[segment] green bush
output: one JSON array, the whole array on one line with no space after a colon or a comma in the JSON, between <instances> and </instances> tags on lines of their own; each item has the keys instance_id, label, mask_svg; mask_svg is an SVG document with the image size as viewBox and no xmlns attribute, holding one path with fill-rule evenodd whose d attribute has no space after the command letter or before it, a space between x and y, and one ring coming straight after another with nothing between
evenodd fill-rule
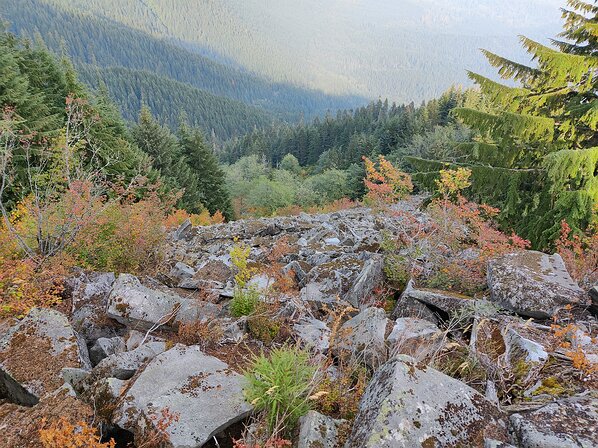
<instances>
[{"instance_id":1,"label":"green bush","mask_svg":"<svg viewBox=\"0 0 598 448\"><path fill-rule=\"evenodd\" d=\"M291 432L300 418L310 410L309 395L316 387L316 368L309 363L310 354L297 348L283 347L270 352L270 358L262 354L255 358L252 365L245 374L247 385L244 391L246 399L252 404L257 412L263 412L265 417L268 428L271 434L280 435Z\"/></svg>"},{"instance_id":2,"label":"green bush","mask_svg":"<svg viewBox=\"0 0 598 448\"><path fill-rule=\"evenodd\" d=\"M230 312L233 317L249 316L255 312L260 300L260 294L258 290L252 287L244 288L236 287L234 293L230 306Z\"/></svg>"}]
</instances>

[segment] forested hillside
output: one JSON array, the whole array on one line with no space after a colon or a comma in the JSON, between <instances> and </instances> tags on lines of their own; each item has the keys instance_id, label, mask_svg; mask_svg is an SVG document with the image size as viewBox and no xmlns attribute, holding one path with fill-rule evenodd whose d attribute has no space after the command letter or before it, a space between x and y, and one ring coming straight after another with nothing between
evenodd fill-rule
<instances>
[{"instance_id":1,"label":"forested hillside","mask_svg":"<svg viewBox=\"0 0 598 448\"><path fill-rule=\"evenodd\" d=\"M71 57L76 66L82 68L82 79L93 86L97 84L96 71L90 69L88 65L97 66L101 77L105 77L111 94L122 105L127 116L135 113L141 96L152 96L151 90L142 90L149 82L142 86L132 76L122 82L135 87L125 97L121 96L123 87L114 85L112 72L116 68L145 71L154 74L152 84L156 86L157 98L151 101L156 105L174 103L168 110L157 108L151 110L163 121L170 121L177 113L177 106L181 100L176 97L176 90L164 85L176 81L189 85L181 87L195 97L201 94L196 91L191 92L190 87L221 97L239 101L263 110L252 110L247 107L241 108L241 114L249 119L249 124L262 122L268 111L275 118L294 121L303 116L308 117L366 102L356 97L338 97L299 88L282 83L272 83L237 68L221 64L177 45L165 38L159 38L102 17L88 15L83 12L69 12L52 6L42 0L25 0L16 2L9 0L0 0L0 17L9 21L11 30L35 40L38 35L51 50L59 54L65 53ZM211 125L204 128L208 133L213 128L221 128L224 117L218 117L219 122L211 124L211 117L202 115L193 117L196 122ZM209 110L209 101L225 101L204 94L203 102ZM235 133L229 124L223 138ZM236 111L235 106L228 108L228 113L234 116ZM215 103L213 116L221 106ZM236 134L243 133L242 127Z\"/></svg>"},{"instance_id":2,"label":"forested hillside","mask_svg":"<svg viewBox=\"0 0 598 448\"><path fill-rule=\"evenodd\" d=\"M143 104L147 105L160 122L165 123L173 129L177 127L181 116L185 116L190 123L203 129L210 135L221 140L248 133L257 128L268 126L277 120L273 115L260 108L249 106L243 102L212 94L189 85L142 70L135 70L119 67L100 69L96 66L79 65L78 70L83 81L95 88L105 87L121 110L124 118L130 121L135 121Z\"/></svg>"},{"instance_id":3,"label":"forested hillside","mask_svg":"<svg viewBox=\"0 0 598 448\"><path fill-rule=\"evenodd\" d=\"M292 1L240 0L211 1L171 0L41 0L71 10L108 18L161 38L172 39L173 43L205 55L219 55L220 60L240 65L273 81L286 82L339 94L352 93L374 99L380 97L403 103L435 98L455 83L470 83L463 71L465 67L488 76L492 75L478 51L481 46L524 61L525 54L517 49L516 35L525 31L535 36L546 36L558 29L558 0L526 1L510 0L506 2L460 0L435 2L374 0L370 1L338 0L324 2L317 0Z\"/></svg>"},{"instance_id":4,"label":"forested hillside","mask_svg":"<svg viewBox=\"0 0 598 448\"><path fill-rule=\"evenodd\" d=\"M415 145L425 146L422 139L426 138L439 141L426 141L428 148L420 148L427 153L433 153L441 142L446 147L453 147L455 141L461 140L466 133L449 113L455 107L479 101L479 96L473 91L463 92L457 89L450 89L438 99L430 101L418 107L413 104L399 105L380 100L352 111L338 111L336 115L328 115L322 119L316 118L310 123L293 126L278 124L266 129L259 129L243 137L234 139L225 144L221 159L232 163L240 157L248 155L258 155L276 166L287 153L294 155L302 166L332 167L344 169L354 163L360 163L363 155L395 153L395 158L399 158L401 150L412 154L420 149L408 149Z\"/></svg>"},{"instance_id":5,"label":"forested hillside","mask_svg":"<svg viewBox=\"0 0 598 448\"><path fill-rule=\"evenodd\" d=\"M33 46L2 30L0 34L0 102L3 114L0 122L2 134L0 160L2 211L5 215L10 213L18 203L40 193L47 201L64 192L63 182L77 178L77 186L91 181L95 193L102 197L107 191L143 180L133 196L141 195L148 181L163 195L170 196L174 204L199 213L206 206L212 214L219 211L232 218L228 197L223 186L224 177L200 130L188 126L182 115L178 122L179 131L177 137L157 122L147 110L141 116L138 123L131 132L119 112L104 92L94 95L78 80L76 72L67 58L59 61L40 45ZM229 114L223 108L222 115ZM216 194L220 188L222 195ZM59 174L64 169L68 172Z\"/></svg>"}]
</instances>

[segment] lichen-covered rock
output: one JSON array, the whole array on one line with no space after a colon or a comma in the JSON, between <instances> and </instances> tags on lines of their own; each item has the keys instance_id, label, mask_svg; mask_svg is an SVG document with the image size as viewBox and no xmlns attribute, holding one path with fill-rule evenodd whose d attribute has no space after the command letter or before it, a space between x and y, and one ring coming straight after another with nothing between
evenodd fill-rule
<instances>
[{"instance_id":1,"label":"lichen-covered rock","mask_svg":"<svg viewBox=\"0 0 598 448\"><path fill-rule=\"evenodd\" d=\"M316 266L310 270L306 280L306 285L301 292L301 298L306 301L311 303L315 309L319 309L320 304L329 304L337 302L339 299L345 302L351 293L350 290L355 284L355 280L362 271L366 262L367 256L350 253L344 254L322 263L312 261ZM353 298L357 297L357 292L352 292ZM366 287L365 283L359 290L365 290Z\"/></svg>"},{"instance_id":2,"label":"lichen-covered rock","mask_svg":"<svg viewBox=\"0 0 598 448\"><path fill-rule=\"evenodd\" d=\"M338 427L346 422L343 420L336 420L321 414L315 411L310 411L304 416L300 418L300 428L297 448L322 448L329 447L333 448L338 446Z\"/></svg>"},{"instance_id":3,"label":"lichen-covered rock","mask_svg":"<svg viewBox=\"0 0 598 448\"><path fill-rule=\"evenodd\" d=\"M387 339L391 355L400 354L404 354L412 356L417 359L422 359L440 349L443 341L443 332L434 324L426 320L414 318L400 318L396 320L392 330Z\"/></svg>"},{"instance_id":4,"label":"lichen-covered rock","mask_svg":"<svg viewBox=\"0 0 598 448\"><path fill-rule=\"evenodd\" d=\"M341 357L346 357L349 355L354 359L363 362L371 367L375 368L386 361L388 353L385 339L390 322L382 308L371 307L365 309L356 316L344 323L340 328L337 342L332 349Z\"/></svg>"},{"instance_id":5,"label":"lichen-covered rock","mask_svg":"<svg viewBox=\"0 0 598 448\"><path fill-rule=\"evenodd\" d=\"M114 424L131 431L139 437L151 430L155 422L152 418L155 414L159 417L162 410L168 409L171 415L177 415L178 419L165 429L168 439L168 445L177 448L199 448L214 436L233 424L248 416L252 407L244 400L242 390L242 377L233 371L224 363L216 358L203 354L198 347L177 345L153 359L145 368L128 390L115 414Z\"/></svg>"},{"instance_id":6,"label":"lichen-covered rock","mask_svg":"<svg viewBox=\"0 0 598 448\"><path fill-rule=\"evenodd\" d=\"M471 306L473 299L469 297L459 294L440 290L425 288L416 288L412 279L403 292L397 305L398 308L403 301L415 300L423 304L431 306L440 310L450 315L460 311L467 307ZM403 317L418 317L420 316L400 316ZM427 316L420 317L428 320Z\"/></svg>"},{"instance_id":7,"label":"lichen-covered rock","mask_svg":"<svg viewBox=\"0 0 598 448\"><path fill-rule=\"evenodd\" d=\"M297 337L303 344L305 346L321 353L326 353L329 347L330 330L325 323L314 318L305 318L294 325L294 329L297 335Z\"/></svg>"},{"instance_id":8,"label":"lichen-covered rock","mask_svg":"<svg viewBox=\"0 0 598 448\"><path fill-rule=\"evenodd\" d=\"M216 317L221 309L214 304L181 297L174 292L150 288L142 284L138 278L129 274L121 274L116 281L109 296L107 314L112 318L124 324L132 327L149 329L156 324L173 324L193 322L208 317Z\"/></svg>"},{"instance_id":9,"label":"lichen-covered rock","mask_svg":"<svg viewBox=\"0 0 598 448\"><path fill-rule=\"evenodd\" d=\"M598 446L598 394L593 392L564 399L548 404L534 411L523 414L513 414L509 420L514 439L520 448L594 448Z\"/></svg>"},{"instance_id":10,"label":"lichen-covered rock","mask_svg":"<svg viewBox=\"0 0 598 448\"><path fill-rule=\"evenodd\" d=\"M507 440L505 417L498 408L469 386L430 367L420 366L409 356L399 355L386 363L375 373L360 402L359 411L354 423L352 432L345 446L347 448L442 447L484 447L484 439Z\"/></svg>"},{"instance_id":11,"label":"lichen-covered rock","mask_svg":"<svg viewBox=\"0 0 598 448\"><path fill-rule=\"evenodd\" d=\"M412 318L423 319L435 324L439 322L437 315L427 306L424 303L417 300L410 294L413 289L413 283L410 281L401 295L391 315L392 319L403 318Z\"/></svg>"},{"instance_id":12,"label":"lichen-covered rock","mask_svg":"<svg viewBox=\"0 0 598 448\"><path fill-rule=\"evenodd\" d=\"M65 383L60 372L64 367L91 368L86 346L79 343L79 339L64 314L54 310L33 308L25 318L9 329L7 333L0 338L0 399L5 398L17 404L33 405L42 397L61 387Z\"/></svg>"},{"instance_id":13,"label":"lichen-covered rock","mask_svg":"<svg viewBox=\"0 0 598 448\"><path fill-rule=\"evenodd\" d=\"M115 354L120 353L126 350L126 346L125 342L122 338L117 336L112 338L99 338L93 345L89 350L89 354L92 365L96 365L103 359L111 355Z\"/></svg>"},{"instance_id":14,"label":"lichen-covered rock","mask_svg":"<svg viewBox=\"0 0 598 448\"><path fill-rule=\"evenodd\" d=\"M116 278L113 273L91 272L80 271L77 275L68 279L66 283L67 289L72 298L72 313L69 319L75 331L85 339L89 345L99 338L110 338L121 334L122 326L111 319L107 319L106 312L108 297Z\"/></svg>"},{"instance_id":15,"label":"lichen-covered rock","mask_svg":"<svg viewBox=\"0 0 598 448\"><path fill-rule=\"evenodd\" d=\"M180 279L179 287L186 289L191 289L210 288L215 290L220 289L224 289L227 283L232 280L233 274L229 257L225 255L223 256L210 256L204 261L200 265L197 271L193 275Z\"/></svg>"},{"instance_id":16,"label":"lichen-covered rock","mask_svg":"<svg viewBox=\"0 0 598 448\"><path fill-rule=\"evenodd\" d=\"M559 254L550 255L534 251L522 251L505 255L490 261L488 268L488 285L490 289L491 299L505 308L522 315L542 319L549 318L566 305L588 305L589 301L583 291L571 277L567 271L562 259Z\"/></svg>"},{"instance_id":17,"label":"lichen-covered rock","mask_svg":"<svg viewBox=\"0 0 598 448\"><path fill-rule=\"evenodd\" d=\"M357 276L352 286L345 299L355 307L358 308L367 304L371 302L373 291L381 285L384 279L384 274L383 270L384 266L384 259L382 255L375 254L366 261L362 269Z\"/></svg>"}]
</instances>

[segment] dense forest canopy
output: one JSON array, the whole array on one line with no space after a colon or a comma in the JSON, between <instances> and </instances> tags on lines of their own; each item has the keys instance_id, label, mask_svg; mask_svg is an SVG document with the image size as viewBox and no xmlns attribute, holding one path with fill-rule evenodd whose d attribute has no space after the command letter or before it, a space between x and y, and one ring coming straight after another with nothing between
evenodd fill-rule
<instances>
[{"instance_id":1,"label":"dense forest canopy","mask_svg":"<svg viewBox=\"0 0 598 448\"><path fill-rule=\"evenodd\" d=\"M212 214L219 210L228 217L232 217L228 197L224 192L220 197L214 192L223 187L223 175L218 169L217 161L199 129L188 127L182 115L179 122L182 130L178 138L156 121L147 109L142 110L138 124L131 131L104 89L94 95L78 80L76 72L68 59L59 61L40 44L34 45L5 31L0 34L0 102L3 106L2 140L3 203L9 211L19 202L33 193L38 182L46 183L60 180L58 174L53 174L60 148L72 147L85 170L91 170L109 183L127 183L139 175L163 184L164 193L184 191L178 203L191 211L198 211L207 206ZM199 176L203 182L196 182Z\"/></svg>"}]
</instances>

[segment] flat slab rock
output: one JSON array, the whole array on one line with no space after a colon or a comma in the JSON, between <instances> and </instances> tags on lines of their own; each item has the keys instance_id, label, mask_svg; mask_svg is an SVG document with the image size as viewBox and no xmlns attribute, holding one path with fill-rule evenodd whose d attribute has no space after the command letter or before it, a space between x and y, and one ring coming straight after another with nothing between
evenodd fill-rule
<instances>
[{"instance_id":1,"label":"flat slab rock","mask_svg":"<svg viewBox=\"0 0 598 448\"><path fill-rule=\"evenodd\" d=\"M5 398L14 403L24 405L34 405L45 395L54 391L64 384L60 371L65 367L80 368L90 368L86 345L79 343L77 335L70 325L66 316L56 310L33 308L26 317L10 329L0 340L0 399Z\"/></svg>"},{"instance_id":2,"label":"flat slab rock","mask_svg":"<svg viewBox=\"0 0 598 448\"><path fill-rule=\"evenodd\" d=\"M491 296L491 300L508 309L522 315L542 319L550 318L559 309L566 305L589 305L589 299L567 271L562 259L559 254L550 255L535 251L520 251L520 252L504 255L489 262L487 274Z\"/></svg>"},{"instance_id":3,"label":"flat slab rock","mask_svg":"<svg viewBox=\"0 0 598 448\"><path fill-rule=\"evenodd\" d=\"M242 376L234 372L223 362L213 357L203 354L197 346L177 345L171 349L155 357L137 378L126 394L116 412L114 422L121 427L131 431L137 436L143 435L153 423L152 416L160 416L162 410L167 408L171 414L178 415L178 421L174 421L166 430L169 437L169 446L176 448L198 448L224 429L248 416L252 409L244 399L242 391Z\"/></svg>"},{"instance_id":4,"label":"flat slab rock","mask_svg":"<svg viewBox=\"0 0 598 448\"><path fill-rule=\"evenodd\" d=\"M598 446L598 393L594 392L572 397L548 404L532 412L524 414L514 414L509 418L514 437L521 448L594 448Z\"/></svg>"},{"instance_id":5,"label":"flat slab rock","mask_svg":"<svg viewBox=\"0 0 598 448\"><path fill-rule=\"evenodd\" d=\"M399 355L386 363L375 373L362 398L352 432L344 448L448 447L484 447L484 439L507 440L505 417L497 407L469 386L430 367L419 367L411 357L404 355Z\"/></svg>"},{"instance_id":6,"label":"flat slab rock","mask_svg":"<svg viewBox=\"0 0 598 448\"><path fill-rule=\"evenodd\" d=\"M116 281L110 294L108 301L107 315L125 325L146 329L157 323L166 321L171 315L172 317L168 324L196 321L207 315L213 316L219 312L218 306L213 304L185 298L173 292L149 288L141 283L137 277L129 274L121 274Z\"/></svg>"}]
</instances>

